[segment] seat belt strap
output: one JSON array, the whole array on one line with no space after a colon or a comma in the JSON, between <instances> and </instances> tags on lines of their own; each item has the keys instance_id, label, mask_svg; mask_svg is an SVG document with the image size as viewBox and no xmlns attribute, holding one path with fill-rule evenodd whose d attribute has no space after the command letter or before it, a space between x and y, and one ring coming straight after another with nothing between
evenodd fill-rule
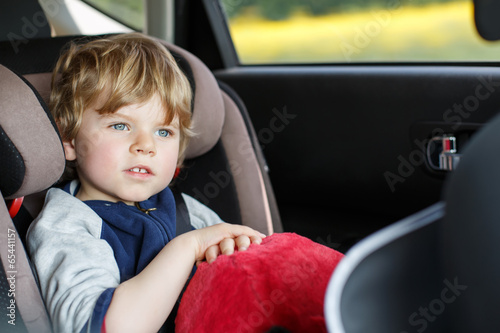
<instances>
[{"instance_id":1,"label":"seat belt strap","mask_svg":"<svg viewBox=\"0 0 500 333\"><path fill-rule=\"evenodd\" d=\"M180 235L186 232L193 230L193 227L191 226L189 214L186 204L182 196L182 193L175 187L171 188L176 204L176 236Z\"/></svg>"},{"instance_id":2,"label":"seat belt strap","mask_svg":"<svg viewBox=\"0 0 500 333\"><path fill-rule=\"evenodd\" d=\"M189 214L186 203L182 196L182 194L178 188L172 185L171 190L174 196L176 207L176 236L180 235L186 232L193 230L190 221ZM197 267L193 267L193 269L181 293L170 314L162 327L159 332L160 333L173 332L175 329L175 319L180 301L185 290Z\"/></svg>"}]
</instances>

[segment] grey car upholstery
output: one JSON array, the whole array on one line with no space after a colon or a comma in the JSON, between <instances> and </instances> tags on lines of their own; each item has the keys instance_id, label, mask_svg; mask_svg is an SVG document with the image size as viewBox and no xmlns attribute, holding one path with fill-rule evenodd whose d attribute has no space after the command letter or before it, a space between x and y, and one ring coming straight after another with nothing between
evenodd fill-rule
<instances>
[{"instance_id":1,"label":"grey car upholstery","mask_svg":"<svg viewBox=\"0 0 500 333\"><path fill-rule=\"evenodd\" d=\"M63 172L65 163L63 150L57 129L49 113L37 92L21 77L0 65L0 171L2 175L0 179L0 192L4 200L0 200L0 251L2 264L0 271L0 301L2 309L8 309L9 319L0 321L0 328L5 332L11 332L14 327L20 330L26 329L30 332L50 332L50 326L47 315L24 249L21 235L17 232L7 208L11 199L23 197L41 191L55 183Z\"/></svg>"}]
</instances>

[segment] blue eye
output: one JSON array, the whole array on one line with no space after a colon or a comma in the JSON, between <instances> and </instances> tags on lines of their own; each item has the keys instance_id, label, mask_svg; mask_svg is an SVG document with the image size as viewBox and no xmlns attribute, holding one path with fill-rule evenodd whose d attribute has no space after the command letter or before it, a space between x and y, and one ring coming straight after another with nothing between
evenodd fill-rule
<instances>
[{"instance_id":1,"label":"blue eye","mask_svg":"<svg viewBox=\"0 0 500 333\"><path fill-rule=\"evenodd\" d=\"M116 130L123 131L128 129L128 126L124 124L120 123L119 124L115 124L111 126L112 128Z\"/></svg>"},{"instance_id":2,"label":"blue eye","mask_svg":"<svg viewBox=\"0 0 500 333\"><path fill-rule=\"evenodd\" d=\"M166 129L161 129L163 130L159 130L155 132L155 134L161 137L167 137L171 135L170 131Z\"/></svg>"}]
</instances>

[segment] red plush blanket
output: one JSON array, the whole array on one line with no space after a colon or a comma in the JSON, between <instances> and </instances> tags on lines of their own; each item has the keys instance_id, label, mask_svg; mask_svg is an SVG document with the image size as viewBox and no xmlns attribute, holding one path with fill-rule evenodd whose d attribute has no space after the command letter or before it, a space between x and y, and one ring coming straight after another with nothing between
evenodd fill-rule
<instances>
[{"instance_id":1,"label":"red plush blanket","mask_svg":"<svg viewBox=\"0 0 500 333\"><path fill-rule=\"evenodd\" d=\"M204 263L200 265L183 296L176 320L176 332L215 332L220 333L231 332L266 332L280 328L285 332L326 332L323 309L325 291L332 272L343 255L332 249L293 233L283 233L270 235L264 239L261 245L251 245L247 251L238 252L230 256L221 256L211 264Z\"/></svg>"}]
</instances>

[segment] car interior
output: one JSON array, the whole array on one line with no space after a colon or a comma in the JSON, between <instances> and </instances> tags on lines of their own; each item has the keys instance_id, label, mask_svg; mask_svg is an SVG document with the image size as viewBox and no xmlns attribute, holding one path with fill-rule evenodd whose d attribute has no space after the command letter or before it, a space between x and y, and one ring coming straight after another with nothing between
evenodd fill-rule
<instances>
[{"instance_id":1,"label":"car interior","mask_svg":"<svg viewBox=\"0 0 500 333\"><path fill-rule=\"evenodd\" d=\"M264 233L294 232L347 254L332 277L325 299L325 315L329 332L443 332L498 331L494 316L500 309L495 264L495 227L496 168L495 144L498 139L498 121L492 121L500 106L500 73L498 62L440 63L399 63L242 65L227 39L228 33L218 1L148 1L146 33L159 38L172 53L190 81L194 94L192 112L196 138L190 143L184 168L172 185L210 207L226 221L250 226ZM23 244L28 226L43 206L44 191L55 184L64 170L64 155L57 130L46 105L50 91L51 72L60 53L69 41L82 42L133 29L111 19L109 31L95 31L80 26L85 10L74 16L70 7L84 5L80 0L19 0L2 3L0 18L0 157L1 229L0 307L7 310L15 299L15 327L4 320L0 324L1 332L51 332L50 324ZM477 32L486 40L500 39L500 27L494 14L500 10L498 4L483 0L474 0ZM157 16L160 7L169 13Z\"/></svg>"}]
</instances>

